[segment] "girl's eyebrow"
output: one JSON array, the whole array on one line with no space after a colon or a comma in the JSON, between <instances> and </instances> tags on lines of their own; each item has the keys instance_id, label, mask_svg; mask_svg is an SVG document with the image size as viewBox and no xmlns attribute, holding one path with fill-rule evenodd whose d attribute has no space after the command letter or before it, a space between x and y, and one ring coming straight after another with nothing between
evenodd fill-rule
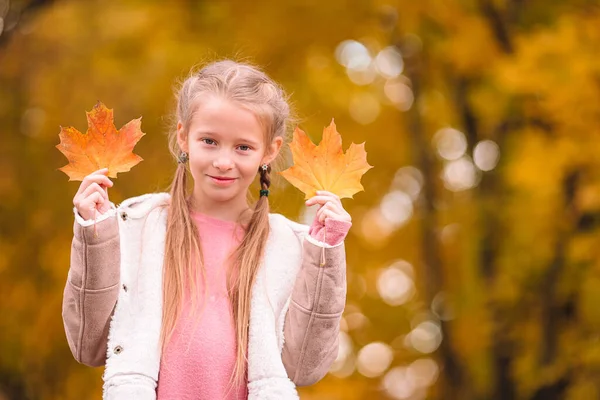
<instances>
[{"instance_id":1,"label":"girl's eyebrow","mask_svg":"<svg viewBox=\"0 0 600 400\"><path fill-rule=\"evenodd\" d=\"M199 136L206 135L215 136L219 136L216 132L210 131L197 130L193 132L193 134Z\"/></svg>"}]
</instances>

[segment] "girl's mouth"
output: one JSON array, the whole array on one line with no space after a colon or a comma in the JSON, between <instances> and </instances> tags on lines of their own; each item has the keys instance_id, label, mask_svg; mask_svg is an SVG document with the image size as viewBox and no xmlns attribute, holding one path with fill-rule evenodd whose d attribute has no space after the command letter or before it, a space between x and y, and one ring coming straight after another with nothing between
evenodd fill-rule
<instances>
[{"instance_id":1,"label":"girl's mouth","mask_svg":"<svg viewBox=\"0 0 600 400\"><path fill-rule=\"evenodd\" d=\"M212 176L208 175L214 183L215 183L221 186L225 186L230 184L234 182L236 178L217 177Z\"/></svg>"}]
</instances>

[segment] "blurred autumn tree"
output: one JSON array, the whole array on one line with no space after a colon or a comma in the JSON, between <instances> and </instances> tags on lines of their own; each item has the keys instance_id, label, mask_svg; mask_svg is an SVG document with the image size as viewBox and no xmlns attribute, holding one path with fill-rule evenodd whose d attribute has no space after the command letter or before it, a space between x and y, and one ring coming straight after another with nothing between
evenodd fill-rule
<instances>
[{"instance_id":1,"label":"blurred autumn tree","mask_svg":"<svg viewBox=\"0 0 600 400\"><path fill-rule=\"evenodd\" d=\"M363 178L365 192L344 203L355 221L346 245L348 257L348 302L342 326L340 354L329 375L313 387L299 388L302 399L590 399L600 397L600 269L598 260L600 211L600 152L600 8L598 1L508 0L270 2L150 1L0 1L0 195L0 399L75 399L100 398L101 371L76 364L68 349L59 315L72 235L72 198L78 186L56 169L67 162L55 148L60 124L85 129L85 114L99 99L115 110L116 126L142 114L145 136L135 150L146 161L118 179L110 194L115 203L142 193L166 189L175 167L168 153L164 135L172 109L171 86L195 64L218 57L250 57L288 90L303 120L301 126L316 139L333 116L346 144L366 141L369 162L376 167ZM271 200L274 211L306 221L311 217L303 208L302 195L279 179Z\"/></svg>"}]
</instances>

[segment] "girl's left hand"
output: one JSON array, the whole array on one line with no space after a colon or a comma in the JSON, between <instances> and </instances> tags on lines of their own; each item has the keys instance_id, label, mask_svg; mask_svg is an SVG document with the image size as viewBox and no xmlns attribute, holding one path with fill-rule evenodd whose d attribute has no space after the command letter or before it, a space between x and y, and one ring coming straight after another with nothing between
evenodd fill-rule
<instances>
[{"instance_id":1,"label":"girl's left hand","mask_svg":"<svg viewBox=\"0 0 600 400\"><path fill-rule=\"evenodd\" d=\"M315 217L315 221L318 220L321 225L325 225L325 219L329 218L340 221L351 222L351 216L343 207L339 196L327 191L316 191L317 195L313 196L305 202L306 206L311 206L315 204L320 204L319 208Z\"/></svg>"}]
</instances>

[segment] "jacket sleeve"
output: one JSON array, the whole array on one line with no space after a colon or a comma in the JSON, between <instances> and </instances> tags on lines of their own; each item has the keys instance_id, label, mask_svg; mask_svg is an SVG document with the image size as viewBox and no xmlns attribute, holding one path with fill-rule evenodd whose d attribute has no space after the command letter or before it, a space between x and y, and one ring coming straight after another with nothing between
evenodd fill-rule
<instances>
[{"instance_id":1,"label":"jacket sleeve","mask_svg":"<svg viewBox=\"0 0 600 400\"><path fill-rule=\"evenodd\" d=\"M324 377L338 354L340 322L345 305L347 289L346 278L346 264L344 242L332 247L308 236L304 239L302 265L295 282L288 311L285 317L284 328L284 345L282 351L282 360L289 378L298 386L304 386L314 384ZM325 266L320 265L324 246Z\"/></svg>"},{"instance_id":2,"label":"jacket sleeve","mask_svg":"<svg viewBox=\"0 0 600 400\"><path fill-rule=\"evenodd\" d=\"M69 347L75 359L82 364L95 367L105 365L109 324L118 297L120 282L120 249L118 223L116 215L113 211L109 216L96 223L96 235L94 231L94 226L77 215L73 227L74 235L71 247L70 267L63 297L62 314L65 331Z\"/></svg>"}]
</instances>

